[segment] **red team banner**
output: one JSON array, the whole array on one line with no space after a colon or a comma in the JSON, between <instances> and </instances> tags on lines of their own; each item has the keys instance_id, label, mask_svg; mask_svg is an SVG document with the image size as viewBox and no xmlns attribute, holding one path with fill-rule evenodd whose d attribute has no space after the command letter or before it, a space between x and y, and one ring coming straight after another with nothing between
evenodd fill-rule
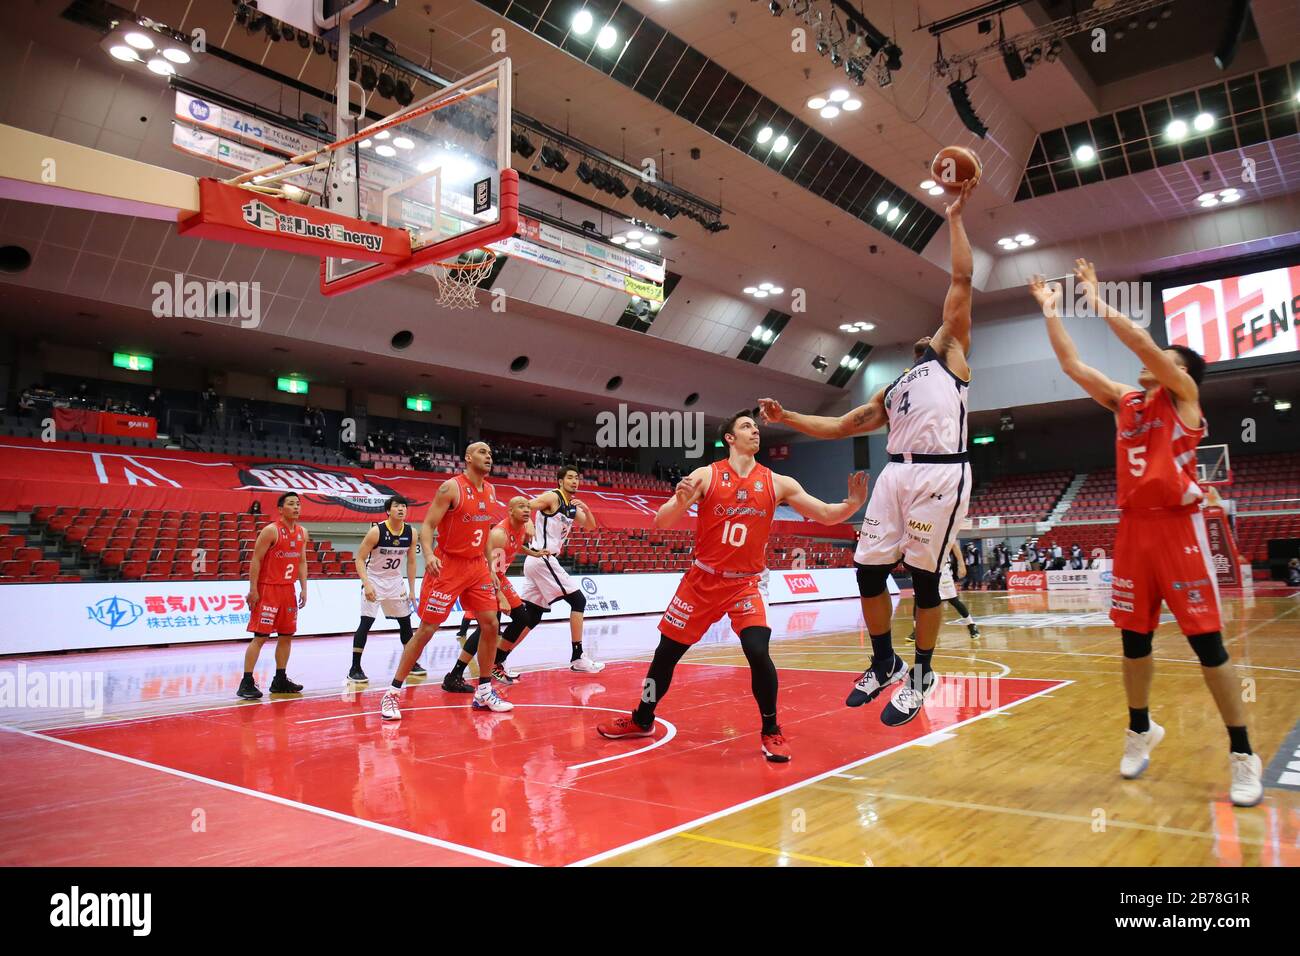
<instances>
[{"instance_id":1,"label":"red team banner","mask_svg":"<svg viewBox=\"0 0 1300 956\"><path fill-rule=\"evenodd\" d=\"M408 521L418 523L446 474L427 472L391 472L368 468L332 468L313 463L232 458L197 452L144 449L129 450L64 442L45 443L31 439L8 438L0 440L0 510L29 511L40 506L87 508L129 508L197 512L247 512L254 500L260 500L267 520L273 515L275 497L288 490L301 494L303 521L376 521L383 517L383 501L397 493L414 502ZM578 494L589 505L602 526L614 528L651 528L655 512L667 500L668 494L585 486ZM791 512L792 520L774 521L773 532L853 539L854 530L846 525L829 528L803 521ZM492 476L498 499L503 502L518 493L531 498L555 486L548 482L519 482Z\"/></svg>"},{"instance_id":2,"label":"red team banner","mask_svg":"<svg viewBox=\"0 0 1300 956\"><path fill-rule=\"evenodd\" d=\"M1300 264L1250 274L1202 281L1189 285L1167 287L1162 292L1168 345L1185 345L1201 353L1208 363L1300 352L1300 335L1295 324L1300 311Z\"/></svg>"},{"instance_id":3,"label":"red team banner","mask_svg":"<svg viewBox=\"0 0 1300 956\"><path fill-rule=\"evenodd\" d=\"M80 431L93 434L153 438L157 436L157 420L147 416L137 416L83 409L65 408L54 408L53 415L58 432Z\"/></svg>"}]
</instances>

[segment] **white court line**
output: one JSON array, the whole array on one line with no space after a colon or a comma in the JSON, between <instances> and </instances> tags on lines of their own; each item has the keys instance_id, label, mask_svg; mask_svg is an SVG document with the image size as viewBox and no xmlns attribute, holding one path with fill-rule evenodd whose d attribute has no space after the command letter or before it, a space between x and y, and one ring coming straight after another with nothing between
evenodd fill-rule
<instances>
[{"instance_id":1,"label":"white court line","mask_svg":"<svg viewBox=\"0 0 1300 956\"><path fill-rule=\"evenodd\" d=\"M777 665L777 670L809 672L840 673L862 673L863 669L855 668L850 669L834 668L806 668ZM1012 668L1001 662L977 658L966 658L971 660L994 664L1002 668L1002 673L995 675L988 675L991 680L1009 676ZM688 664L694 666L704 666L746 667L750 665L707 661L683 661L678 664ZM1018 677L1012 679L1039 680L1056 680L1056 678L1028 678ZM837 651L826 651L821 653L842 653ZM814 651L807 653L819 653Z\"/></svg>"},{"instance_id":2,"label":"white court line","mask_svg":"<svg viewBox=\"0 0 1300 956\"><path fill-rule=\"evenodd\" d=\"M651 844L665 838L708 823L833 776L841 775L846 771L893 754L917 743L914 739L863 758L713 813L566 865L571 866L588 866ZM1053 681L1054 686L998 708L997 711L1006 710L1074 682L1067 680ZM980 715L943 728L943 732L949 732L984 716Z\"/></svg>"},{"instance_id":3,"label":"white court line","mask_svg":"<svg viewBox=\"0 0 1300 956\"><path fill-rule=\"evenodd\" d=\"M462 853L489 861L512 866L536 866L530 863L471 847L356 817L271 794L258 791L173 768L36 732L0 724L0 731L5 731L45 741L200 783L322 816L421 843Z\"/></svg>"},{"instance_id":4,"label":"white court line","mask_svg":"<svg viewBox=\"0 0 1300 956\"><path fill-rule=\"evenodd\" d=\"M664 745L672 740L677 734L677 728L671 721L655 716L655 722L663 725L668 732L663 737L646 746L619 754L567 767L568 770L577 770L645 753ZM514 703L517 708L527 707L565 709L578 709L616 713L621 715L626 713L625 709L563 704ZM301 725L373 715L382 717L381 711L363 712L327 717L295 722ZM403 713L411 711L445 709L465 710L467 705L432 705L402 708Z\"/></svg>"}]
</instances>

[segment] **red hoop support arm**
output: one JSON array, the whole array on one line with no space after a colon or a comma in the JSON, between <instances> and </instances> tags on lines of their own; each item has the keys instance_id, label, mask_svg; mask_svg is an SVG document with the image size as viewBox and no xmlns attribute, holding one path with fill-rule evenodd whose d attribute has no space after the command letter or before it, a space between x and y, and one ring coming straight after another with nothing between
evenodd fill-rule
<instances>
[{"instance_id":1,"label":"red hoop support arm","mask_svg":"<svg viewBox=\"0 0 1300 956\"><path fill-rule=\"evenodd\" d=\"M399 262L381 263L327 284L326 277L326 262L322 259L320 273L320 290L323 296L333 296L354 291L377 282L408 273L433 262L449 260L468 250L485 246L513 236L518 228L519 177L516 169L502 169L500 176L500 198L501 218L498 223L487 225L443 242L424 247Z\"/></svg>"}]
</instances>

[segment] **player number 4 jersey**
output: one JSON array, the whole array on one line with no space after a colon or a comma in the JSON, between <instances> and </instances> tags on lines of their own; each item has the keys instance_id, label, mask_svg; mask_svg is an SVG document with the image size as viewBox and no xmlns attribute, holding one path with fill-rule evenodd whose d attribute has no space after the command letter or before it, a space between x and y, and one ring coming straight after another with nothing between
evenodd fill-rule
<instances>
[{"instance_id":1,"label":"player number 4 jersey","mask_svg":"<svg viewBox=\"0 0 1300 956\"><path fill-rule=\"evenodd\" d=\"M883 398L889 423L887 450L890 454L954 454L966 451L967 427L967 413L966 402L968 385L950 371L933 349L927 347L920 360L891 384Z\"/></svg>"},{"instance_id":2,"label":"player number 4 jersey","mask_svg":"<svg viewBox=\"0 0 1300 956\"><path fill-rule=\"evenodd\" d=\"M744 574L760 574L765 568L765 554L776 504L776 495L772 473L766 466L758 465L742 479L727 461L713 462L708 491L699 503L695 552L695 559L714 571Z\"/></svg>"},{"instance_id":3,"label":"player number 4 jersey","mask_svg":"<svg viewBox=\"0 0 1300 956\"><path fill-rule=\"evenodd\" d=\"M1204 421L1196 428L1189 428L1179 419L1173 399L1164 388L1157 386L1149 397L1142 391L1129 392L1122 397L1117 414L1116 464L1118 505L1122 509L1186 508L1198 502L1204 494L1196 481L1196 448L1207 434Z\"/></svg>"}]
</instances>

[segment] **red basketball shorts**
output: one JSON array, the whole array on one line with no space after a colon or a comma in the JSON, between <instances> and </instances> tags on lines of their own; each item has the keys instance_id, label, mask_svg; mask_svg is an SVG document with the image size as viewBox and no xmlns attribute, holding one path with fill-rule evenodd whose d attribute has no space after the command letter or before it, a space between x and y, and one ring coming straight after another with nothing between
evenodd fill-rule
<instances>
[{"instance_id":1,"label":"red basketball shorts","mask_svg":"<svg viewBox=\"0 0 1300 956\"><path fill-rule=\"evenodd\" d=\"M1111 620L1119 628L1142 633L1151 632L1158 626L1162 600L1168 607L1185 635L1194 635L1219 631L1221 626L1217 580L1202 514L1198 511L1171 510L1127 511L1122 513L1117 533L1112 576L1112 599Z\"/></svg>"},{"instance_id":2,"label":"red basketball shorts","mask_svg":"<svg viewBox=\"0 0 1300 956\"><path fill-rule=\"evenodd\" d=\"M422 625L438 626L450 615L458 598L465 612L477 616L481 614L494 615L498 606L491 576L485 557L464 558L449 556L442 558L441 571L435 575L430 568L426 568L422 583L418 614Z\"/></svg>"},{"instance_id":3,"label":"red basketball shorts","mask_svg":"<svg viewBox=\"0 0 1300 956\"><path fill-rule=\"evenodd\" d=\"M247 628L249 632L261 635L277 634L281 636L289 636L296 633L298 605L297 593L293 584L264 584L259 587L259 600L256 607L252 608Z\"/></svg>"},{"instance_id":4,"label":"red basketball shorts","mask_svg":"<svg viewBox=\"0 0 1300 956\"><path fill-rule=\"evenodd\" d=\"M727 578L693 566L682 578L677 590L659 624L661 634L683 644L692 645L698 642L706 630L725 615L729 616L733 631L738 634L747 626L767 627L766 609L759 587L759 577Z\"/></svg>"}]
</instances>

